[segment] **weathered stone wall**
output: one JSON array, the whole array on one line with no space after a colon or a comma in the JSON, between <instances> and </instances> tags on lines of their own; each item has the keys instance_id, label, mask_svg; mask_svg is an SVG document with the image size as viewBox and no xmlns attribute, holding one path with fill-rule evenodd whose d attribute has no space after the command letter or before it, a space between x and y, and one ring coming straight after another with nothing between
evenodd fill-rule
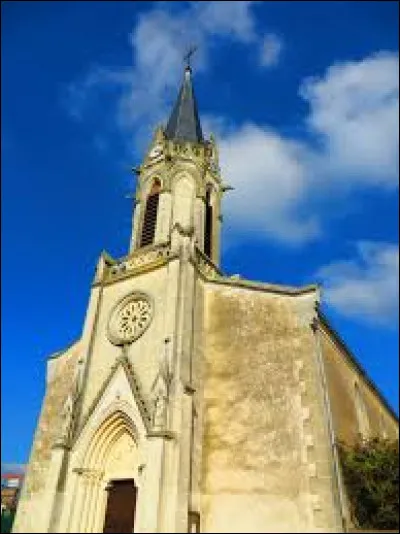
<instances>
[{"instance_id":1,"label":"weathered stone wall","mask_svg":"<svg viewBox=\"0 0 400 534\"><path fill-rule=\"evenodd\" d=\"M46 486L52 451L52 447L61 428L62 420L61 416L64 403L73 383L75 370L80 353L80 346L78 341L64 353L48 362L48 378L46 392L36 430L27 471L18 506L16 518L14 523L13 532L42 532L40 514L45 512L43 503L45 498Z\"/></svg>"},{"instance_id":2,"label":"weathered stone wall","mask_svg":"<svg viewBox=\"0 0 400 534\"><path fill-rule=\"evenodd\" d=\"M202 417L203 421L201 495L201 532L291 532L340 529L334 511L332 470L322 393L316 362L316 348L314 336L310 326L316 298L315 294L292 296L209 283L205 290L205 314L203 388L204 400Z\"/></svg>"},{"instance_id":3,"label":"weathered stone wall","mask_svg":"<svg viewBox=\"0 0 400 534\"><path fill-rule=\"evenodd\" d=\"M334 335L326 328L322 328L321 335L321 341L324 360L334 426L337 438L350 444L358 440L360 430L356 407L355 384L357 382L366 409L369 425L370 435L386 436L393 438L398 438L398 423L371 386L362 375L344 349L335 339Z\"/></svg>"},{"instance_id":4,"label":"weathered stone wall","mask_svg":"<svg viewBox=\"0 0 400 534\"><path fill-rule=\"evenodd\" d=\"M168 299L167 268L160 268L153 271L135 276L104 286L102 293L97 321L90 335L93 336L93 343L88 355L88 372L85 384L82 407L82 416L85 417L110 373L111 369L117 358L121 353L121 348L111 343L108 337L107 332L110 315L114 307L126 296L134 292L144 292L151 298L154 304L151 323L145 333L132 344L128 346L127 352L142 387L144 395L148 397L158 369L160 353L163 349L163 332Z\"/></svg>"}]
</instances>

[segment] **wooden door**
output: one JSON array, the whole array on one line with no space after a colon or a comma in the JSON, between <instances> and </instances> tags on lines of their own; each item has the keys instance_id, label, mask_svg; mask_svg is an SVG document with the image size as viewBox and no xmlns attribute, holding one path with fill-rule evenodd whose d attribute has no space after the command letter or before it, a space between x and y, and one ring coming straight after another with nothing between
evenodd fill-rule
<instances>
[{"instance_id":1,"label":"wooden door","mask_svg":"<svg viewBox=\"0 0 400 534\"><path fill-rule=\"evenodd\" d=\"M108 494L105 519L103 533L129 533L134 532L134 527L135 511L137 492L133 479L117 480L111 482L108 490Z\"/></svg>"}]
</instances>

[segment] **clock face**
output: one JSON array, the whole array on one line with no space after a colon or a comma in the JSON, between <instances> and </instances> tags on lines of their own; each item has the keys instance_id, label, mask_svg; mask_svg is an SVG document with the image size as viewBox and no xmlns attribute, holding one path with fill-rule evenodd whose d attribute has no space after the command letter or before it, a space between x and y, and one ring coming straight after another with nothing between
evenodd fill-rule
<instances>
[{"instance_id":1,"label":"clock face","mask_svg":"<svg viewBox=\"0 0 400 534\"><path fill-rule=\"evenodd\" d=\"M160 145L155 145L150 152L149 155L150 158L154 158L158 156L162 153L162 146Z\"/></svg>"},{"instance_id":2,"label":"clock face","mask_svg":"<svg viewBox=\"0 0 400 534\"><path fill-rule=\"evenodd\" d=\"M120 345L133 342L143 334L150 324L152 317L152 306L148 297L142 293L137 293L123 299L116 307L113 311L110 318L108 328L109 339L115 344Z\"/></svg>"}]
</instances>

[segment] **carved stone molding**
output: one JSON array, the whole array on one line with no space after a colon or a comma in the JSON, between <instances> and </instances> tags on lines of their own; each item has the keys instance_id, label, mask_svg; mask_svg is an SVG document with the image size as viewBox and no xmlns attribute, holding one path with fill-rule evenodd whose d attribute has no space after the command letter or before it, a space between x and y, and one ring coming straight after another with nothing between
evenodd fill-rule
<instances>
[{"instance_id":1,"label":"carved stone molding","mask_svg":"<svg viewBox=\"0 0 400 534\"><path fill-rule=\"evenodd\" d=\"M144 248L136 251L127 257L119 261L114 261L113 264L108 266L104 275L103 279L107 281L120 278L136 271L140 271L144 268L151 268L157 265L161 262L167 261L170 255L170 247L169 243L163 243L158 245Z\"/></svg>"},{"instance_id":2,"label":"carved stone molding","mask_svg":"<svg viewBox=\"0 0 400 534\"><path fill-rule=\"evenodd\" d=\"M206 278L210 278L214 280L222 278L222 274L219 270L205 254L196 246L195 252L196 260L196 264L199 270Z\"/></svg>"},{"instance_id":3,"label":"carved stone molding","mask_svg":"<svg viewBox=\"0 0 400 534\"><path fill-rule=\"evenodd\" d=\"M149 296L141 292L134 292L121 300L113 309L110 315L107 332L108 337L113 344L118 345L123 345L131 343L140 337L147 329L152 321L153 313L153 303Z\"/></svg>"},{"instance_id":4,"label":"carved stone molding","mask_svg":"<svg viewBox=\"0 0 400 534\"><path fill-rule=\"evenodd\" d=\"M153 402L152 419L152 431L166 431L168 424L168 408L170 391L170 387L173 376L170 366L169 356L169 338L164 339L164 345L160 359L158 372L152 386L152 398Z\"/></svg>"}]
</instances>

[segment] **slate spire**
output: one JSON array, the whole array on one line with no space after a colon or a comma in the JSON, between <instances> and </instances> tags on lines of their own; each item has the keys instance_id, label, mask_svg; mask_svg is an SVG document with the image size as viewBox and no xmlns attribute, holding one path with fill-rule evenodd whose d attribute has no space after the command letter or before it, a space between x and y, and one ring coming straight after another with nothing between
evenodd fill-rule
<instances>
[{"instance_id":1,"label":"slate spire","mask_svg":"<svg viewBox=\"0 0 400 534\"><path fill-rule=\"evenodd\" d=\"M166 128L165 133L167 139L182 141L187 141L197 143L203 142L203 137L192 81L192 72L190 66L186 64L183 82L176 102Z\"/></svg>"}]
</instances>

